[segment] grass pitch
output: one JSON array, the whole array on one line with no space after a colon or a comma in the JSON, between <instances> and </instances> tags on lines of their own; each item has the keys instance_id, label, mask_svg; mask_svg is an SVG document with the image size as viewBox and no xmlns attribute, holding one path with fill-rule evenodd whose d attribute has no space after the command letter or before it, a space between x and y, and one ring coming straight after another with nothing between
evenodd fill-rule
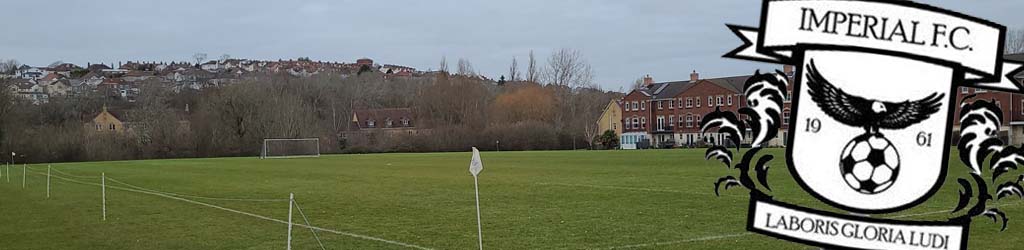
<instances>
[{"instance_id":1,"label":"grass pitch","mask_svg":"<svg viewBox=\"0 0 1024 250\"><path fill-rule=\"evenodd\" d=\"M10 183L5 171L0 183L0 249L284 249L286 240L287 198L291 191L314 227L327 249L476 249L476 224L472 176L468 173L469 153L410 154L333 155L316 158L262 160L253 158L185 159L54 164L50 199L46 198L46 165L29 165L24 190L21 186L21 165L10 167ZM481 152L485 168L480 177L484 246L489 249L817 249L745 232L747 198L743 189L724 191L722 197L714 197L713 182L719 177L736 172L718 163L703 160L703 150L607 151ZM971 249L1018 249L1024 242L1024 206L1018 199L997 202L1012 220L1005 233L989 220L976 219L971 229ZM953 161L945 187L927 203L905 212L880 217L902 216L908 220L944 220L957 201L955 179L968 171L957 161ZM769 174L777 200L834 211L820 204L798 187L785 168L782 150L771 150L777 157ZM294 249L319 249L308 227L294 227ZM107 175L107 220L102 222L100 173ZM305 224L296 210L294 222ZM153 191L176 193L156 196Z\"/></svg>"}]
</instances>

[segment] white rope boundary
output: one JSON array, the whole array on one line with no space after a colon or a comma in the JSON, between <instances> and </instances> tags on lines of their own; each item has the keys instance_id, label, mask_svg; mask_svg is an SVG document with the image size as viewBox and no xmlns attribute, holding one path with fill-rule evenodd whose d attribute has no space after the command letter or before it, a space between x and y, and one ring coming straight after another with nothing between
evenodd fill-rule
<instances>
[{"instance_id":1,"label":"white rope boundary","mask_svg":"<svg viewBox=\"0 0 1024 250\"><path fill-rule=\"evenodd\" d=\"M125 191L152 195L180 201L197 205L204 206L260 219L284 224L288 224L288 222L278 219L243 211L233 209L193 200L191 200L166 194L108 185L109 188ZM294 226L304 227L309 229L327 232L361 239L374 241L416 249L427 250L432 250L432 248L425 247L402 242L384 239L376 237L346 232L303 224L297 224L293 223ZM90 183L59 176L51 176L66 181L86 185L97 186L101 186L100 184ZM34 174L42 174L37 172L33 171Z\"/></svg>"}]
</instances>

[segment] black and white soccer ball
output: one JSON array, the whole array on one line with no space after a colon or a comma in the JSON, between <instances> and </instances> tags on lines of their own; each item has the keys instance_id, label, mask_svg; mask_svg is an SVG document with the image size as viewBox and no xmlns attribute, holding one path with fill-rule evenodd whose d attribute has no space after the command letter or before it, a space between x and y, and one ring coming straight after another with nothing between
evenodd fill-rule
<instances>
[{"instance_id":1,"label":"black and white soccer ball","mask_svg":"<svg viewBox=\"0 0 1024 250\"><path fill-rule=\"evenodd\" d=\"M843 177L849 187L861 193L868 194L878 194L888 189L896 180L899 172L900 160L899 153L893 144L880 133L866 133L852 139L844 148L840 160L840 170Z\"/></svg>"}]
</instances>

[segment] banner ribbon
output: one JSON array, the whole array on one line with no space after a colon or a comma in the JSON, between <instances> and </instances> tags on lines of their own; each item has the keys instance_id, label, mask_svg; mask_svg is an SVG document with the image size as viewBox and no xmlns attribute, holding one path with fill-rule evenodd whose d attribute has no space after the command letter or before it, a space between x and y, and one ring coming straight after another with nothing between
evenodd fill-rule
<instances>
[{"instance_id":1,"label":"banner ribbon","mask_svg":"<svg viewBox=\"0 0 1024 250\"><path fill-rule=\"evenodd\" d=\"M795 51L814 50L850 50L899 56L946 66L964 71L964 79L957 85L1022 93L1024 87L1012 77L1024 71L1024 62L1016 62L1003 59L1006 27L995 23L927 5L905 1L894 2L831 0L765 0L759 28L728 25L730 29L746 43L724 57L775 63L792 64L792 56Z\"/></svg>"}]
</instances>

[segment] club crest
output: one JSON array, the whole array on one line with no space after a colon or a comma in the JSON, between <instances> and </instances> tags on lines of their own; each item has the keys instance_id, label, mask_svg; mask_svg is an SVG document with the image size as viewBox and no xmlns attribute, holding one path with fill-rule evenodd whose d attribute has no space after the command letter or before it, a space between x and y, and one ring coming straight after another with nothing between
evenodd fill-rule
<instances>
[{"instance_id":1,"label":"club crest","mask_svg":"<svg viewBox=\"0 0 1024 250\"><path fill-rule=\"evenodd\" d=\"M1018 171L1024 162L1024 149L1006 145L997 137L1004 113L990 100L976 100L969 95L957 100L957 90L965 87L1022 93L1021 85L1007 76L1021 72L1024 64L1002 59L1004 27L995 23L927 5L910 2L827 0L786 1L764 0L760 28L728 26L746 43L724 57L797 66L794 76L778 72L751 76L745 85L746 106L738 110L743 119L730 112L716 111L705 115L701 125L702 133L726 133L735 146L747 143L752 147L744 151L714 145L706 151L706 158L718 160L737 172L715 181L715 193L738 186L750 191L747 230L790 241L831 248L874 249L966 249L972 218L989 217L1006 229L1007 215L989 204L991 200L1012 197L1024 198L1024 174ZM774 156L761 150L780 134L785 143L785 162L790 174L803 190L824 204L846 211L842 213L818 210L787 203L784 197L775 197L767 176ZM951 171L968 171L970 178L956 178L960 195L947 220L920 221L885 219L881 215L900 212L918 206L937 194ZM950 156L954 139L961 163L968 168L951 168Z\"/></svg>"}]
</instances>

